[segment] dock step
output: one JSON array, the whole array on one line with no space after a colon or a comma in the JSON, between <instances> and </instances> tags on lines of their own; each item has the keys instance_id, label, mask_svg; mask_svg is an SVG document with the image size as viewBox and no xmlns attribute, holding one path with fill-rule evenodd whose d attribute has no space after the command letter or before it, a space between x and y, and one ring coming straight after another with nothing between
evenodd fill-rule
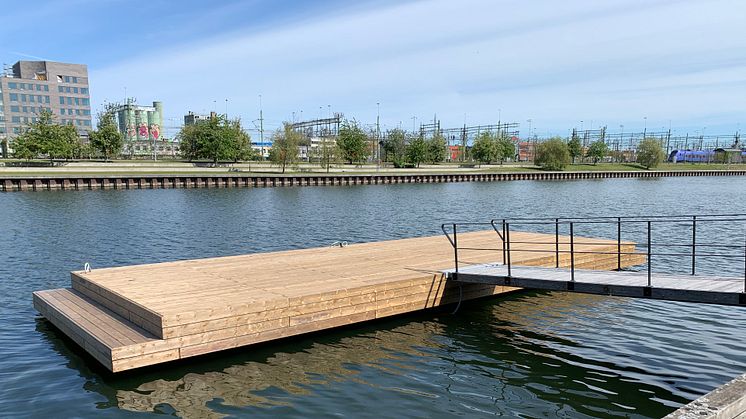
<instances>
[{"instance_id":1,"label":"dock step","mask_svg":"<svg viewBox=\"0 0 746 419\"><path fill-rule=\"evenodd\" d=\"M66 288L33 292L33 305L41 314L106 367L115 372L149 364L156 358L161 362L179 358L178 349L170 349L168 342L157 337L76 290Z\"/></svg>"},{"instance_id":2,"label":"dock step","mask_svg":"<svg viewBox=\"0 0 746 419\"><path fill-rule=\"evenodd\" d=\"M158 338L163 338L163 323L161 315L113 291L100 286L86 279L81 272L71 272L71 279L72 289L94 301L111 311L128 320L132 323L146 330Z\"/></svg>"}]
</instances>

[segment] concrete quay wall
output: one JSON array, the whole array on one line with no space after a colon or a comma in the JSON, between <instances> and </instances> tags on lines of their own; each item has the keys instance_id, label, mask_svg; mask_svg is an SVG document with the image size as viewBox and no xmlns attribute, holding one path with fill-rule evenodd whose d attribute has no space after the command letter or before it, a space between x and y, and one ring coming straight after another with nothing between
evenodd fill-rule
<instances>
[{"instance_id":1,"label":"concrete quay wall","mask_svg":"<svg viewBox=\"0 0 746 419\"><path fill-rule=\"evenodd\" d=\"M570 180L593 179L721 176L746 176L746 170L699 170L697 171L609 171L587 172L541 172L476 173L392 174L327 175L319 174L267 175L245 174L196 175L186 174L154 175L118 175L30 176L26 177L12 176L0 177L0 191L8 192L19 191L68 190L123 189L215 188L252 187L327 186L367 185L421 183L480 182L530 180Z\"/></svg>"}]
</instances>

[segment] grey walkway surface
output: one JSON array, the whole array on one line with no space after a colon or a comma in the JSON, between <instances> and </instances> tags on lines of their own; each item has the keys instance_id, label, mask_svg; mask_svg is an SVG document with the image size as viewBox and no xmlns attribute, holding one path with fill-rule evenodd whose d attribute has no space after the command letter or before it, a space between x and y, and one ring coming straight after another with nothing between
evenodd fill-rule
<instances>
[{"instance_id":1,"label":"grey walkway surface","mask_svg":"<svg viewBox=\"0 0 746 419\"><path fill-rule=\"evenodd\" d=\"M509 277L507 266L500 264L482 264L460 268L455 278L453 270L446 272L454 279L460 282L508 285L525 288L574 292L618 296L647 298L677 301L734 305L746 305L746 295L744 291L746 280L742 278L711 276L700 276L653 273L649 285L647 272L581 270L575 269L573 282L570 269L511 266L511 273Z\"/></svg>"}]
</instances>

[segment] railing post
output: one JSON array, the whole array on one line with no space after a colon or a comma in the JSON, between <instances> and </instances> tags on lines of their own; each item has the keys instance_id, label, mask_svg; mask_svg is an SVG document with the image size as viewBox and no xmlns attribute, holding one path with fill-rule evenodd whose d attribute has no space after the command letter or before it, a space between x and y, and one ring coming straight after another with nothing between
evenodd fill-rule
<instances>
[{"instance_id":1,"label":"railing post","mask_svg":"<svg viewBox=\"0 0 746 419\"><path fill-rule=\"evenodd\" d=\"M502 235L503 243L502 247L503 255L503 262L505 265L507 256L506 247L506 223L505 219L502 219Z\"/></svg>"},{"instance_id":2,"label":"railing post","mask_svg":"<svg viewBox=\"0 0 746 419\"><path fill-rule=\"evenodd\" d=\"M621 270L621 217L617 217L617 247L618 253L617 257L618 261L618 266L617 270Z\"/></svg>"},{"instance_id":3,"label":"railing post","mask_svg":"<svg viewBox=\"0 0 746 419\"><path fill-rule=\"evenodd\" d=\"M458 274L459 269L458 256L458 252L457 231L457 227L455 223L453 223L453 237L455 265L455 273Z\"/></svg>"},{"instance_id":4,"label":"railing post","mask_svg":"<svg viewBox=\"0 0 746 419\"><path fill-rule=\"evenodd\" d=\"M556 268L559 268L560 265L559 260L559 218L555 218L555 250Z\"/></svg>"},{"instance_id":5,"label":"railing post","mask_svg":"<svg viewBox=\"0 0 746 419\"><path fill-rule=\"evenodd\" d=\"M744 244L744 293L746 293L746 239L745 237Z\"/></svg>"},{"instance_id":6,"label":"railing post","mask_svg":"<svg viewBox=\"0 0 746 419\"><path fill-rule=\"evenodd\" d=\"M652 257L651 246L651 222L649 219L647 222L647 256L648 260L647 267L647 286L651 288L651 278L652 272L651 268L652 262L651 255Z\"/></svg>"},{"instance_id":7,"label":"railing post","mask_svg":"<svg viewBox=\"0 0 746 419\"><path fill-rule=\"evenodd\" d=\"M571 282L575 282L575 266L574 243L574 223L570 222L569 226L570 230L570 247L571 269Z\"/></svg>"},{"instance_id":8,"label":"railing post","mask_svg":"<svg viewBox=\"0 0 746 419\"><path fill-rule=\"evenodd\" d=\"M696 215L692 217L692 244L691 275L695 275L696 242Z\"/></svg>"},{"instance_id":9,"label":"railing post","mask_svg":"<svg viewBox=\"0 0 746 419\"><path fill-rule=\"evenodd\" d=\"M506 241L507 251L507 259L508 277L512 277L511 266L511 259L510 238L510 232L509 223L505 224L506 233L505 237Z\"/></svg>"}]
</instances>

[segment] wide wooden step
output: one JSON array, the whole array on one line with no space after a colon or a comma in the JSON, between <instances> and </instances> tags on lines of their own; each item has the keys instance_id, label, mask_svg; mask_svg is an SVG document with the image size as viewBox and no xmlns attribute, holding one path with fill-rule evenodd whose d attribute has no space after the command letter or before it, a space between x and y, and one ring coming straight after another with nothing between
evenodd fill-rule
<instances>
[{"instance_id":1,"label":"wide wooden step","mask_svg":"<svg viewBox=\"0 0 746 419\"><path fill-rule=\"evenodd\" d=\"M168 349L168 342L164 341L74 289L65 288L33 292L33 305L41 314L106 367L115 372L153 363L149 361L163 362L178 358L178 350ZM147 358L147 362L143 362L143 358ZM134 361L138 365L131 365Z\"/></svg>"},{"instance_id":2,"label":"wide wooden step","mask_svg":"<svg viewBox=\"0 0 746 419\"><path fill-rule=\"evenodd\" d=\"M164 338L162 316L153 310L147 308L140 304L113 291L100 286L90 281L78 273L72 271L71 276L71 283L74 290L112 311L136 325L146 330L159 338Z\"/></svg>"}]
</instances>

